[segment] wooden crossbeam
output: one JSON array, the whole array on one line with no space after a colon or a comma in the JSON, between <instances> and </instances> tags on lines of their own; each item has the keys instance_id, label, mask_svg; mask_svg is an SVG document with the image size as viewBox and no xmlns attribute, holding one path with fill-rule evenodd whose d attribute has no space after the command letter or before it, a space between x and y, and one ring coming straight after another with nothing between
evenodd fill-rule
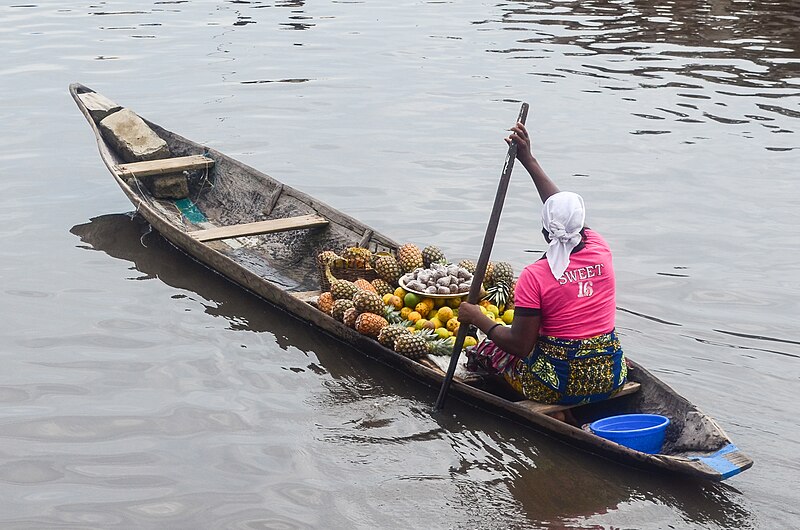
<instances>
[{"instance_id":1,"label":"wooden crossbeam","mask_svg":"<svg viewBox=\"0 0 800 530\"><path fill-rule=\"evenodd\" d=\"M300 216L263 221L208 229L189 232L190 235L199 241L209 241L226 239L238 237L272 233L292 230L309 229L328 225L328 220L318 215L311 214Z\"/></svg>"},{"instance_id":2,"label":"wooden crossbeam","mask_svg":"<svg viewBox=\"0 0 800 530\"><path fill-rule=\"evenodd\" d=\"M524 408L529 411L545 414L549 414L555 412L572 408L580 405L561 405L545 404L530 400L522 400L514 403L517 405ZM620 391L607 399L612 399L637 392L640 388L640 383L628 381Z\"/></svg>"},{"instance_id":3,"label":"wooden crossbeam","mask_svg":"<svg viewBox=\"0 0 800 530\"><path fill-rule=\"evenodd\" d=\"M214 160L202 155L193 155L189 156L170 158L116 165L117 170L122 177L143 177L188 171L193 170L211 168L214 164Z\"/></svg>"}]
</instances>

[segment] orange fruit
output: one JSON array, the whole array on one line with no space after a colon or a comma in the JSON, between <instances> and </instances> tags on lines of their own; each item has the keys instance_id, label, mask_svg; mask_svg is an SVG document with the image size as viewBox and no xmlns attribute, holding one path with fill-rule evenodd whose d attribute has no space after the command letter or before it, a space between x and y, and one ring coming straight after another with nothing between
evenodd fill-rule
<instances>
[{"instance_id":1,"label":"orange fruit","mask_svg":"<svg viewBox=\"0 0 800 530\"><path fill-rule=\"evenodd\" d=\"M410 321L415 323L422 318L421 314L415 311L411 311L407 316L406 318Z\"/></svg>"},{"instance_id":2,"label":"orange fruit","mask_svg":"<svg viewBox=\"0 0 800 530\"><path fill-rule=\"evenodd\" d=\"M453 317L447 321L446 326L447 330L453 333L457 332L460 325L460 324L457 318Z\"/></svg>"},{"instance_id":3,"label":"orange fruit","mask_svg":"<svg viewBox=\"0 0 800 530\"><path fill-rule=\"evenodd\" d=\"M445 306L438 309L436 316L442 322L446 322L451 319L454 315L452 308Z\"/></svg>"},{"instance_id":4,"label":"orange fruit","mask_svg":"<svg viewBox=\"0 0 800 530\"><path fill-rule=\"evenodd\" d=\"M423 302L419 302L414 308L414 310L424 317L429 313L431 308L426 304Z\"/></svg>"},{"instance_id":5,"label":"orange fruit","mask_svg":"<svg viewBox=\"0 0 800 530\"><path fill-rule=\"evenodd\" d=\"M398 296L394 295L390 295L389 301L387 303L395 308L395 309L402 310L404 306L404 303L402 298Z\"/></svg>"}]
</instances>

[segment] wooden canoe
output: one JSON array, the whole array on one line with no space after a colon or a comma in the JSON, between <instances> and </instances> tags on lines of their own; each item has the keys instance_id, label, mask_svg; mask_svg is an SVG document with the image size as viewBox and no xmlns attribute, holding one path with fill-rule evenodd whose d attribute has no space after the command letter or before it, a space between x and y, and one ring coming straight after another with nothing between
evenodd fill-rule
<instances>
[{"instance_id":1,"label":"wooden canoe","mask_svg":"<svg viewBox=\"0 0 800 530\"><path fill-rule=\"evenodd\" d=\"M69 91L94 132L102 160L138 212L148 223L179 249L244 288L369 356L436 387L441 384L444 374L436 365L411 360L360 334L315 308L313 302L320 289L316 255L324 249L338 250L357 244L375 251L395 251L397 242L322 202L217 151L184 138L144 119L145 123L166 142L172 157L167 160L127 163L105 139L95 119L101 117L103 108L119 108L86 86L72 83ZM629 465L716 481L727 479L752 466L752 460L741 452L715 421L639 365L633 362L629 377L634 391L607 401L571 409L582 426L602 417L628 413L651 413L665 415L671 420L661 454L645 454L596 436L585 428L574 427L545 415L548 408L502 391L488 379L468 380L456 378L450 390L455 396L516 420L594 454ZM179 200L155 199L143 182L148 176L187 170L190 196Z\"/></svg>"}]
</instances>

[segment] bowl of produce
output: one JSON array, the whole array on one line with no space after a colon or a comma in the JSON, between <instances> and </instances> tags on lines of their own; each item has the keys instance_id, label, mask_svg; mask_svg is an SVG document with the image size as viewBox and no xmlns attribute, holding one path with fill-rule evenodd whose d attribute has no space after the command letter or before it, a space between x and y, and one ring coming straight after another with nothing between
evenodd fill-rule
<instances>
[{"instance_id":1,"label":"bowl of produce","mask_svg":"<svg viewBox=\"0 0 800 530\"><path fill-rule=\"evenodd\" d=\"M464 296L469 292L472 280L472 274L466 269L454 264L443 265L434 263L428 268L418 268L402 276L399 280L399 285L405 290L422 296L434 298L450 298Z\"/></svg>"}]
</instances>

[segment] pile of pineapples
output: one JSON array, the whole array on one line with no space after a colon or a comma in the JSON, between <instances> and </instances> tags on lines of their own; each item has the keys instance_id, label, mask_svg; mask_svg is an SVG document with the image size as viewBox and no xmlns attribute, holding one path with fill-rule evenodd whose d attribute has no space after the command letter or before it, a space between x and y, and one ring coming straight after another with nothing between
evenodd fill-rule
<instances>
[{"instance_id":1,"label":"pile of pineapples","mask_svg":"<svg viewBox=\"0 0 800 530\"><path fill-rule=\"evenodd\" d=\"M385 346L409 358L418 359L427 355L451 355L458 330L458 305L462 302L460 297L434 299L406 291L397 283L402 275L420 269L430 268L435 264L448 264L444 253L436 246L427 246L422 249L408 242L398 249L396 255L384 252L374 253L365 248L351 247L338 254L327 249L317 256L331 289L322 293L317 300L317 308L360 333L375 339ZM482 311L499 323L506 325L512 323L514 278L512 265L504 262L489 264L483 286L481 305ZM378 277L371 280L360 278L353 281L336 278L331 271L343 266L376 273ZM475 262L463 259L458 266L474 274ZM477 342L474 337L467 337L465 348Z\"/></svg>"}]
</instances>

